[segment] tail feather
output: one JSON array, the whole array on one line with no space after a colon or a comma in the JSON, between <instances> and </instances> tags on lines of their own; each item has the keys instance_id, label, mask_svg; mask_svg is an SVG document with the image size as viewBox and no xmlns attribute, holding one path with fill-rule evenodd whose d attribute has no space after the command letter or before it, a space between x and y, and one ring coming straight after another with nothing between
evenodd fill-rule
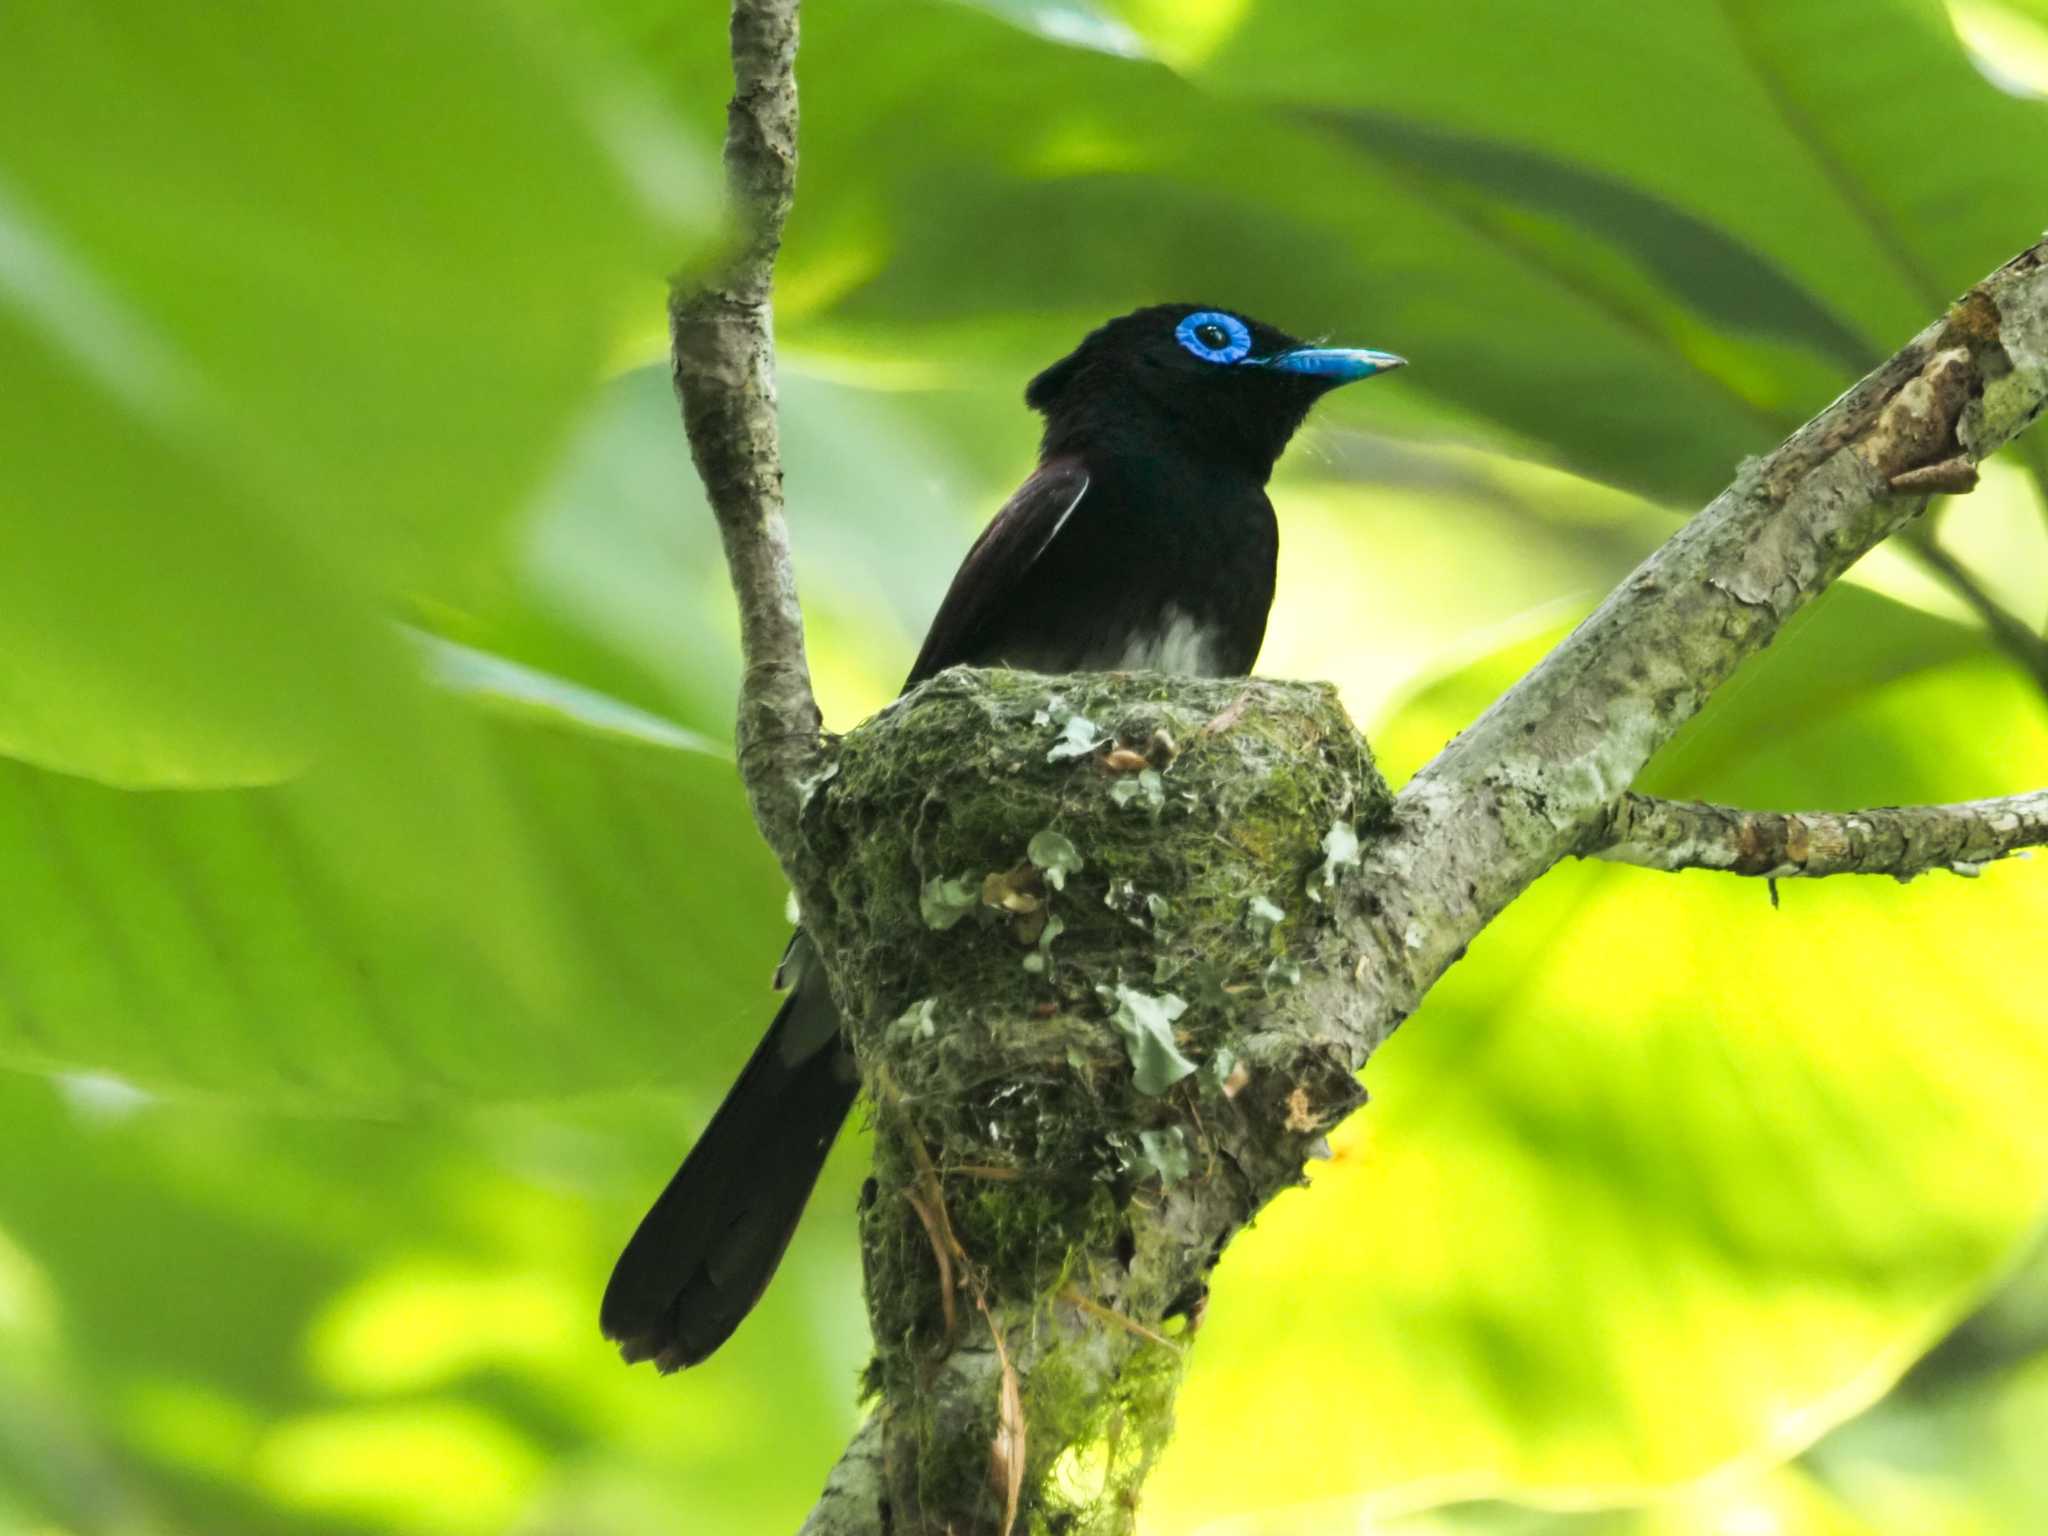
<instances>
[{"instance_id":1,"label":"tail feather","mask_svg":"<svg viewBox=\"0 0 2048 1536\"><path fill-rule=\"evenodd\" d=\"M755 1305L780 1262L859 1084L822 979L799 977L766 1035L685 1161L640 1224L613 1271L601 1308L601 1327L629 1362L652 1359L663 1372L694 1364L714 1353Z\"/></svg>"}]
</instances>

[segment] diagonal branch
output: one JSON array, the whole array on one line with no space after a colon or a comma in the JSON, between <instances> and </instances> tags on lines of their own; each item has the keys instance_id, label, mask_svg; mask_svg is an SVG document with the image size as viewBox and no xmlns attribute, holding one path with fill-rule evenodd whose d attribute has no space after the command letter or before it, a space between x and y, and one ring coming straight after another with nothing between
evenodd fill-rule
<instances>
[{"instance_id":1,"label":"diagonal branch","mask_svg":"<svg viewBox=\"0 0 2048 1536\"><path fill-rule=\"evenodd\" d=\"M1975 876L1983 865L2027 848L2048 845L2048 789L2015 796L1951 804L1880 808L1853 812L1761 812L1696 802L1678 802L1630 793L1617 804L1589 855L1656 870L1708 869L1771 879L1878 873L1903 880L1938 869Z\"/></svg>"},{"instance_id":2,"label":"diagonal branch","mask_svg":"<svg viewBox=\"0 0 2048 1536\"><path fill-rule=\"evenodd\" d=\"M730 104L723 160L736 242L718 270L702 285L672 291L670 307L673 377L695 463L718 522L738 604L743 668L737 723L738 759L754 815L767 842L796 884L791 850L805 783L820 764L820 716L813 696L784 520L772 330L772 273L795 183L797 105L794 64L797 41L797 0L735 0L730 25L735 92Z\"/></svg>"},{"instance_id":3,"label":"diagonal branch","mask_svg":"<svg viewBox=\"0 0 2048 1536\"><path fill-rule=\"evenodd\" d=\"M1933 324L1765 459L1744 463L1733 484L1626 579L1579 628L1413 779L1398 799L1396 832L1375 846L1362 874L1377 894L1360 920L1360 938L1392 960L1377 982L1384 1027L1392 1029L1497 913L1555 861L1585 844L1649 758L1751 656L1855 561L1918 514L1930 466L1947 482L2018 435L2048 404L2048 242L2043 240L1979 283Z\"/></svg>"}]
</instances>

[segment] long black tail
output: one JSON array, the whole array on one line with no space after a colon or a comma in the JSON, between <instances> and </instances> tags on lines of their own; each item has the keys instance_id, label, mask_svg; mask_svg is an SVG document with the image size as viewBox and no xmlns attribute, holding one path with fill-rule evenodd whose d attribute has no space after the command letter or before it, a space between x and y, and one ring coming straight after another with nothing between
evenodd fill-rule
<instances>
[{"instance_id":1,"label":"long black tail","mask_svg":"<svg viewBox=\"0 0 2048 1536\"><path fill-rule=\"evenodd\" d=\"M697 1363L717 1350L757 1302L787 1247L833 1141L858 1089L857 1071L839 1035L837 1015L821 977L799 975L774 1022L688 1157L643 1220L616 1265L603 1299L600 1325L630 1363L651 1358L664 1373Z\"/></svg>"}]
</instances>

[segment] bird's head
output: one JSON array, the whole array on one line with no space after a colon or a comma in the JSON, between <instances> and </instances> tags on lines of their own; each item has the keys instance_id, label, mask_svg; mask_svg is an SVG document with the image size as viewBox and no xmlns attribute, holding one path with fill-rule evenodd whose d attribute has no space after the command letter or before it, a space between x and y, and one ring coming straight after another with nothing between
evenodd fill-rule
<instances>
[{"instance_id":1,"label":"bird's head","mask_svg":"<svg viewBox=\"0 0 2048 1536\"><path fill-rule=\"evenodd\" d=\"M1073 352L1038 375L1026 390L1026 403L1046 416L1045 451L1166 447L1227 460L1263 480L1316 399L1334 387L1402 367L1405 360L1391 353L1359 348L1312 345L1239 312L1212 305L1182 303L1150 306L1112 320L1090 333Z\"/></svg>"}]
</instances>

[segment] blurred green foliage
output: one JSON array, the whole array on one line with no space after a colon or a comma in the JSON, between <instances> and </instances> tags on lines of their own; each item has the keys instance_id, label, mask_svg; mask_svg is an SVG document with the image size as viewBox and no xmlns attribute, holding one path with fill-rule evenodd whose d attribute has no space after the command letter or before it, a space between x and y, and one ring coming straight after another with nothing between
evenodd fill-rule
<instances>
[{"instance_id":1,"label":"blurred green foliage","mask_svg":"<svg viewBox=\"0 0 2048 1536\"><path fill-rule=\"evenodd\" d=\"M850 1207L864 1148L850 1136L762 1312L714 1362L677 1381L619 1368L594 1332L608 1261L764 1024L784 901L723 754L735 667L725 583L658 362L660 278L711 249L725 30L713 0L441 0L425 5L151 7L80 2L0 8L0 1524L40 1536L793 1530L849 1428L864 1345ZM2048 200L2048 13L2037 0L1394 4L1381 0L840 0L806 19L802 188L779 284L791 514L824 703L843 726L889 697L960 550L1030 457L1021 381L1107 313L1168 296L1202 297L1415 358L1397 382L1336 399L1282 477L1283 586L1262 669L1337 678L1397 778L1422 763L1705 495L2040 229ZM1146 1530L1280 1536L1333 1529L1671 1536L2025 1532L2048 1524L2048 1264L2036 1242L2048 1193L2048 885L2019 863L1979 879L1784 887L1575 865L1557 870L1489 932L1367 1073L1376 1102L1223 1264ZM2048 769L2048 708L1948 592L1882 551L1750 669L1652 767L1647 788L1758 804L1850 807L2036 788ZM2000 602L2038 626L2048 606L2039 441L1941 516L1941 536Z\"/></svg>"}]
</instances>

